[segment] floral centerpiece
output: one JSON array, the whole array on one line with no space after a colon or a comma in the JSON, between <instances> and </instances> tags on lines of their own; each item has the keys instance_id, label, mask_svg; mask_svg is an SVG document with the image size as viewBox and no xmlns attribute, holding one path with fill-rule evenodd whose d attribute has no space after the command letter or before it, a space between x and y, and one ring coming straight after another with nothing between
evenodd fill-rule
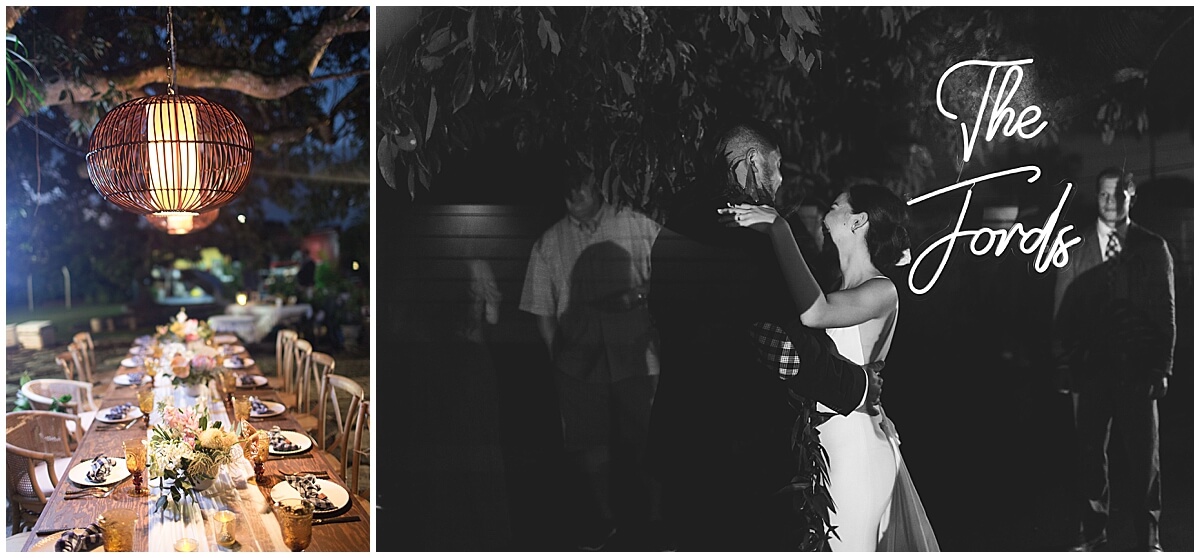
<instances>
[{"instance_id":1,"label":"floral centerpiece","mask_svg":"<svg viewBox=\"0 0 1200 558\"><path fill-rule=\"evenodd\" d=\"M172 384L176 386L198 387L206 385L217 377L218 367L215 358L202 355L193 356L190 360L181 355L176 355L171 364L172 374Z\"/></svg>"},{"instance_id":2,"label":"floral centerpiece","mask_svg":"<svg viewBox=\"0 0 1200 558\"><path fill-rule=\"evenodd\" d=\"M207 342L213 337L214 333L205 320L188 319L185 308L181 308L170 323L156 327L156 339L161 342Z\"/></svg>"},{"instance_id":3,"label":"floral centerpiece","mask_svg":"<svg viewBox=\"0 0 1200 558\"><path fill-rule=\"evenodd\" d=\"M159 403L163 421L152 429L148 455L149 477L158 479L160 494L155 507L155 511L163 511L169 507L178 508L189 499L195 502L196 492L204 490L217 475L220 465L231 463L235 460L232 450L239 440L234 433L224 430L220 421L210 423L207 410L202 405L181 409L174 407L169 400Z\"/></svg>"}]
</instances>

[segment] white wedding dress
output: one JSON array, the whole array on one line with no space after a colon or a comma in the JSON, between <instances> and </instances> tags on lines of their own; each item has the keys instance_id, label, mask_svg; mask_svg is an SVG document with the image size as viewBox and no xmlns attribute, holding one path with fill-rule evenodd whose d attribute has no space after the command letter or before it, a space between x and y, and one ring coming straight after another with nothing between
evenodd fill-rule
<instances>
[{"instance_id":1,"label":"white wedding dress","mask_svg":"<svg viewBox=\"0 0 1200 558\"><path fill-rule=\"evenodd\" d=\"M835 415L819 427L821 442L829 456L830 492L836 510L829 515L837 536L830 538L830 548L837 552L909 551L939 551L930 525L900 455L900 442L894 426L879 407L880 414L872 416L860 410L845 416ZM859 325L842 328L831 328L826 330L842 356L860 365L865 363ZM818 411L833 412L829 407L818 404Z\"/></svg>"}]
</instances>

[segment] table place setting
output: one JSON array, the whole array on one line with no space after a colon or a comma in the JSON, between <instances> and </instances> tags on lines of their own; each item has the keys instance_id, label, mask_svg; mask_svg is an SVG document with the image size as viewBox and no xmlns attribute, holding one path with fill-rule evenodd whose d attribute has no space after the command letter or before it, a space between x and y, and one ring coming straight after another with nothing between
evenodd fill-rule
<instances>
[{"instance_id":1,"label":"table place setting","mask_svg":"<svg viewBox=\"0 0 1200 558\"><path fill-rule=\"evenodd\" d=\"M310 452L317 446L277 400L247 353L228 349L247 366L237 373L222 365L230 359L217 350L197 356L184 345L161 335L140 340L136 347L143 369L122 373L132 390L114 380L104 398L111 404L97 412L93 427L86 432L66 473L67 482L48 502L25 549L29 551L143 551L156 552L271 551L317 549L324 551L369 551L369 510L362 509L325 463ZM235 394L245 381L264 391ZM263 420L279 423L257 430L251 422ZM328 525L314 534L314 526Z\"/></svg>"}]
</instances>

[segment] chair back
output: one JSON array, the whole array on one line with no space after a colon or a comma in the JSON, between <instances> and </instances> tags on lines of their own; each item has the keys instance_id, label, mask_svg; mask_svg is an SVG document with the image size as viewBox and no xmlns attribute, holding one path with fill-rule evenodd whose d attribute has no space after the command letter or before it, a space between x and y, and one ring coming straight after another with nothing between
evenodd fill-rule
<instances>
[{"instance_id":1,"label":"chair back","mask_svg":"<svg viewBox=\"0 0 1200 558\"><path fill-rule=\"evenodd\" d=\"M35 410L49 410L53 401L64 395L71 395L70 401L60 404L74 414L83 412L99 410L93 399L93 387L91 383L83 381L60 379L38 379L27 382L21 389L22 394L28 399Z\"/></svg>"},{"instance_id":2,"label":"chair back","mask_svg":"<svg viewBox=\"0 0 1200 558\"><path fill-rule=\"evenodd\" d=\"M357 382L349 378L333 374L327 374L324 379L318 414L319 424L319 442L322 448L336 458L341 468L340 474L345 478L346 470L353 457L353 448L350 440L357 427L353 423L360 419L360 409L364 396L364 390ZM333 432L328 431L330 420L330 411L334 413Z\"/></svg>"},{"instance_id":3,"label":"chair back","mask_svg":"<svg viewBox=\"0 0 1200 558\"><path fill-rule=\"evenodd\" d=\"M276 373L283 381L283 389L290 393L294 393L291 382L293 374L294 365L294 343L298 338L298 334L295 330L285 329L279 331L276 338Z\"/></svg>"},{"instance_id":4,"label":"chair back","mask_svg":"<svg viewBox=\"0 0 1200 558\"><path fill-rule=\"evenodd\" d=\"M77 431L83 430L78 416L56 412L35 410L6 413L6 477L9 500L21 503L45 504L47 488L39 485L35 468L42 462L46 464L52 486L57 487L61 477L67 471L55 471L55 458L71 456L72 452L67 424L74 421Z\"/></svg>"},{"instance_id":5,"label":"chair back","mask_svg":"<svg viewBox=\"0 0 1200 558\"><path fill-rule=\"evenodd\" d=\"M358 494L362 459L370 456L370 447L363 448L364 435L367 442L370 435L366 435L370 420L370 400L363 400L360 404L358 416L355 418L350 450L352 457L350 465L349 480L352 493Z\"/></svg>"},{"instance_id":6,"label":"chair back","mask_svg":"<svg viewBox=\"0 0 1200 558\"><path fill-rule=\"evenodd\" d=\"M313 387L317 397L318 402L322 401L325 393L325 379L329 374L334 373L336 365L335 359L328 354L315 351L311 353L309 371L310 376L308 380L309 385ZM337 419L338 423L343 422L339 409L335 407L333 410L337 415ZM323 417L323 414L319 411L317 417ZM313 410L310 406L310 412Z\"/></svg>"},{"instance_id":7,"label":"chair back","mask_svg":"<svg viewBox=\"0 0 1200 558\"><path fill-rule=\"evenodd\" d=\"M312 393L316 392L319 396L321 386L311 382L312 372L311 373L312 362L311 357L313 352L311 343L304 339L296 339L293 343L293 360L291 373L293 392L297 395L296 412L312 414Z\"/></svg>"},{"instance_id":8,"label":"chair back","mask_svg":"<svg viewBox=\"0 0 1200 558\"><path fill-rule=\"evenodd\" d=\"M80 381L92 382L93 381L87 365L85 349L81 347L73 341L68 347L68 351L71 356L72 361L76 374L76 378Z\"/></svg>"},{"instance_id":9,"label":"chair back","mask_svg":"<svg viewBox=\"0 0 1200 558\"><path fill-rule=\"evenodd\" d=\"M89 332L84 331L75 334L73 338L73 345L77 347L81 354L81 363L83 371L80 379L89 382L94 382L94 376L96 368L95 353L95 345Z\"/></svg>"},{"instance_id":10,"label":"chair back","mask_svg":"<svg viewBox=\"0 0 1200 558\"><path fill-rule=\"evenodd\" d=\"M64 372L65 379L70 380L75 380L75 361L71 352L63 352L56 356L55 361Z\"/></svg>"}]
</instances>

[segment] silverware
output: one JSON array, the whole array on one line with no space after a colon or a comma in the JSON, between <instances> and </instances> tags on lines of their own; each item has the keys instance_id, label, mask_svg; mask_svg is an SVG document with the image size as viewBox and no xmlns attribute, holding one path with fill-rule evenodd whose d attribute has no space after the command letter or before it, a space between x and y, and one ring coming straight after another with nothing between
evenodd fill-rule
<instances>
[{"instance_id":1,"label":"silverware","mask_svg":"<svg viewBox=\"0 0 1200 558\"><path fill-rule=\"evenodd\" d=\"M295 476L306 475L312 475L317 477L330 478L330 473L323 471L311 471L289 472L282 472L281 470L280 474L285 475Z\"/></svg>"},{"instance_id":2,"label":"silverware","mask_svg":"<svg viewBox=\"0 0 1200 558\"><path fill-rule=\"evenodd\" d=\"M77 490L69 490L64 492L64 496L71 496L88 493L100 493L112 491L114 487L87 487Z\"/></svg>"},{"instance_id":3,"label":"silverware","mask_svg":"<svg viewBox=\"0 0 1200 558\"><path fill-rule=\"evenodd\" d=\"M354 522L362 520L360 516L338 516L340 517L324 518L319 518L312 521L312 525L320 525L333 523Z\"/></svg>"},{"instance_id":4,"label":"silverware","mask_svg":"<svg viewBox=\"0 0 1200 558\"><path fill-rule=\"evenodd\" d=\"M311 456L304 454L298 455L276 456L269 456L267 460L273 460L294 459L308 458Z\"/></svg>"},{"instance_id":5,"label":"silverware","mask_svg":"<svg viewBox=\"0 0 1200 558\"><path fill-rule=\"evenodd\" d=\"M76 494L68 496L64 496L63 500L74 500L83 498L88 497L94 497L100 499L107 498L113 494L116 490L111 490L104 492L100 493L92 492L88 492Z\"/></svg>"}]
</instances>

